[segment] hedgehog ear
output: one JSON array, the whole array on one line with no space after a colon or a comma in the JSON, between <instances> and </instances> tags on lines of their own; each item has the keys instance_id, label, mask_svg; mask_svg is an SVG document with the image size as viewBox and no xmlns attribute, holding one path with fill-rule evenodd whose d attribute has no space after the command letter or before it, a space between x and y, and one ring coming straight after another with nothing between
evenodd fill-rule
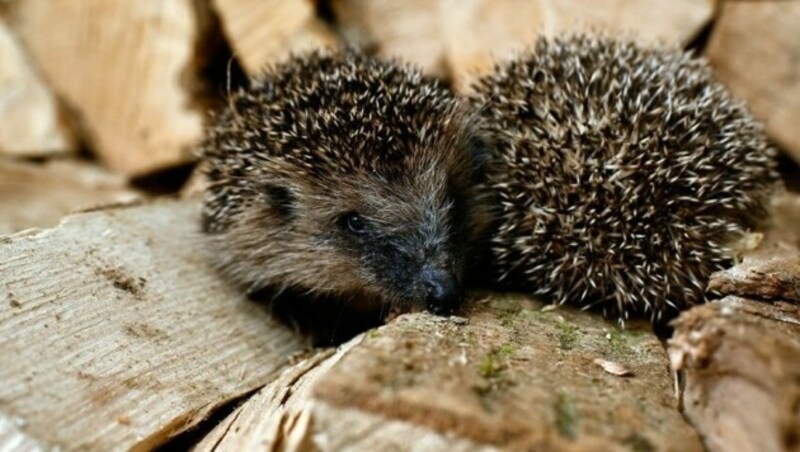
<instances>
[{"instance_id":1,"label":"hedgehog ear","mask_svg":"<svg viewBox=\"0 0 800 452\"><path fill-rule=\"evenodd\" d=\"M294 204L295 200L294 196L288 188L274 185L269 185L266 190L266 193L271 207L282 217L288 219L294 214L295 208Z\"/></svg>"}]
</instances>

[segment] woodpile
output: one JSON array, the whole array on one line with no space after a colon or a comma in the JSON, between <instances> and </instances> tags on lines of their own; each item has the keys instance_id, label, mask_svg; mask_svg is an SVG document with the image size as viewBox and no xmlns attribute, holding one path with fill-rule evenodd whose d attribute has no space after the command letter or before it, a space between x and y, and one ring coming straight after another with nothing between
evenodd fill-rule
<instances>
[{"instance_id":1,"label":"woodpile","mask_svg":"<svg viewBox=\"0 0 800 452\"><path fill-rule=\"evenodd\" d=\"M681 314L668 341L661 341L645 324L621 329L594 314L547 306L527 297L477 292L458 317L441 318L422 313L405 314L336 348L311 348L306 338L224 283L206 263L199 230L199 199L203 181L195 172L195 147L207 116L250 76L298 51L352 45L378 55L411 61L458 91L468 91L471 82L539 37L578 32L621 34L650 45L679 46L706 55L719 79L762 120L771 139L787 156L781 169L789 187L800 186L800 3L788 1L681 0L677 1L485 0L177 0L164 2L0 0L0 451L190 448L197 450L581 450L800 450L800 230L800 195L789 191L776 197L769 229L758 235L735 267L714 275L709 286L715 300Z\"/></svg>"}]
</instances>

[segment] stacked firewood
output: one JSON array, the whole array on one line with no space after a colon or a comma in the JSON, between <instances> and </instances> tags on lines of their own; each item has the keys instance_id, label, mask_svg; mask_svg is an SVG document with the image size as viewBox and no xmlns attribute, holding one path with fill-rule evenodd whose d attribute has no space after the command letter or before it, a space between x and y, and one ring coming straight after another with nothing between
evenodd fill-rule
<instances>
[{"instance_id":1,"label":"stacked firewood","mask_svg":"<svg viewBox=\"0 0 800 452\"><path fill-rule=\"evenodd\" d=\"M357 337L340 348L310 351L303 339L217 279L198 251L196 198L153 200L159 194L193 192L196 145L209 113L247 78L294 52L351 45L380 56L409 60L461 93L469 90L472 81L540 36L579 32L621 34L651 45L677 46L707 56L718 76L764 123L769 136L785 155L782 168L790 190L800 183L800 2L712 0L156 0L0 1L0 451L43 449L150 449L160 445L230 450L401 449L440 450L549 449L568 450L800 450L800 237L795 231L800 214L800 197L790 192L776 200L772 229L736 268L715 275L710 284L726 298L683 314L666 349L648 329L621 329L591 314L544 307L535 300L489 295L473 302L464 317L441 319L414 313Z\"/></svg>"}]
</instances>

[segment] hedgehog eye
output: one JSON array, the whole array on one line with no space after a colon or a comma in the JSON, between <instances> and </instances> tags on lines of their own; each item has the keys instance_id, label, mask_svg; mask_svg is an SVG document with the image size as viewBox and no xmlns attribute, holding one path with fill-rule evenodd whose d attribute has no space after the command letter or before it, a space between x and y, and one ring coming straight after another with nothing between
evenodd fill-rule
<instances>
[{"instance_id":1,"label":"hedgehog eye","mask_svg":"<svg viewBox=\"0 0 800 452\"><path fill-rule=\"evenodd\" d=\"M362 235L366 232L367 228L366 221L360 215L355 212L350 212L343 215L340 219L340 225L348 232L354 235Z\"/></svg>"}]
</instances>

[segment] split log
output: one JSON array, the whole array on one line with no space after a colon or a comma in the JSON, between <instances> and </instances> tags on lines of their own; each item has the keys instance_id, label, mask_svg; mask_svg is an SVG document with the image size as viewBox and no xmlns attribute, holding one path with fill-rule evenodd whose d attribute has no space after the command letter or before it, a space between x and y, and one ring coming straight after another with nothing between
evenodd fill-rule
<instances>
[{"instance_id":1,"label":"split log","mask_svg":"<svg viewBox=\"0 0 800 452\"><path fill-rule=\"evenodd\" d=\"M164 2L133 2L125 0L90 0L75 2L52 2L48 0L25 0L14 4L12 15L13 23L46 79L55 90L78 115L90 146L110 168L129 175L140 175L191 160L191 148L202 133L202 116L199 108L197 67L200 62L194 52L200 50L207 19L203 18L202 2L179 0Z\"/></svg>"},{"instance_id":2,"label":"split log","mask_svg":"<svg viewBox=\"0 0 800 452\"><path fill-rule=\"evenodd\" d=\"M89 163L67 160L55 160L42 164L25 163L8 160L0 160L0 235L5 235L31 228L51 227L56 225L60 219L72 212L98 207L102 205L130 202L142 197L140 193L128 187L126 179L120 175L112 174Z\"/></svg>"},{"instance_id":3,"label":"split log","mask_svg":"<svg viewBox=\"0 0 800 452\"><path fill-rule=\"evenodd\" d=\"M334 33L316 17L315 6L313 0L213 0L213 6L220 18L224 30L239 60L247 72L252 75L259 73L268 64L283 59L293 52L297 53L315 48L332 47L338 43Z\"/></svg>"},{"instance_id":4,"label":"split log","mask_svg":"<svg viewBox=\"0 0 800 452\"><path fill-rule=\"evenodd\" d=\"M800 162L800 112L800 52L800 2L771 0L767 1L722 1L721 14L711 36L706 53L722 82L747 103L757 117L764 122L769 135L796 160Z\"/></svg>"},{"instance_id":5,"label":"split log","mask_svg":"<svg viewBox=\"0 0 800 452\"><path fill-rule=\"evenodd\" d=\"M429 74L437 76L446 76L444 45L441 35L441 0L418 0L404 1L382 0L333 0L331 6L344 38L349 44L369 50L374 50L378 55L397 58L417 64Z\"/></svg>"},{"instance_id":6,"label":"split log","mask_svg":"<svg viewBox=\"0 0 800 452\"><path fill-rule=\"evenodd\" d=\"M800 331L800 305L783 302L771 302L728 296L720 301L697 307L683 314L676 322L675 336L669 341L673 368L683 373L685 386L682 395L684 413L702 435L709 451L800 451Z\"/></svg>"},{"instance_id":7,"label":"split log","mask_svg":"<svg viewBox=\"0 0 800 452\"><path fill-rule=\"evenodd\" d=\"M290 368L234 412L197 447L196 451L230 451L260 448L278 450L498 450L702 450L699 438L675 409L667 358L658 340L649 332L619 329L596 316L569 309L542 310L542 305L525 298L496 295L467 307L466 318L439 318L423 313L403 315L387 325L360 335L334 353L322 352Z\"/></svg>"},{"instance_id":8,"label":"split log","mask_svg":"<svg viewBox=\"0 0 800 452\"><path fill-rule=\"evenodd\" d=\"M769 230L761 247L745 254L742 263L712 276L709 288L726 295L722 300L696 307L682 314L675 323L675 334L668 344L672 367L683 376L682 406L687 418L693 423L711 451L800 451L800 315L800 252L795 220L800 214L800 196L786 195L776 200L773 229Z\"/></svg>"},{"instance_id":9,"label":"split log","mask_svg":"<svg viewBox=\"0 0 800 452\"><path fill-rule=\"evenodd\" d=\"M269 382L292 354L304 349L305 343L260 308L223 283L204 262L198 230L199 206L196 201L162 202L104 210L70 216L58 228L0 238L0 376L0 412L21 421L19 429L31 437L61 448L102 450L123 449L147 450L199 422L215 407Z\"/></svg>"},{"instance_id":10,"label":"split log","mask_svg":"<svg viewBox=\"0 0 800 452\"><path fill-rule=\"evenodd\" d=\"M31 65L18 41L0 16L0 125L0 153L10 155L36 156L67 153L75 150L76 146L73 135L60 111L55 97Z\"/></svg>"},{"instance_id":11,"label":"split log","mask_svg":"<svg viewBox=\"0 0 800 452\"><path fill-rule=\"evenodd\" d=\"M462 90L478 77L490 71L494 63L508 58L532 43L537 35L551 36L578 31L605 32L634 37L640 42L670 45L686 45L713 18L715 0L685 0L666 2L654 2L646 0L604 0L591 2L580 0L546 0L535 2L523 2L512 0L444 0L443 35L449 66L453 72L455 86Z\"/></svg>"}]
</instances>

